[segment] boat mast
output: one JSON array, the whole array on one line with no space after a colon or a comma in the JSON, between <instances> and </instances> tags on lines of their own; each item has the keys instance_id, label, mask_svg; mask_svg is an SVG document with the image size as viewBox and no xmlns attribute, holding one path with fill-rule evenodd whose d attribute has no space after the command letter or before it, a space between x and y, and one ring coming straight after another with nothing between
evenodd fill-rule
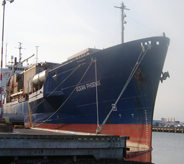
<instances>
[{"instance_id":1,"label":"boat mast","mask_svg":"<svg viewBox=\"0 0 184 164\"><path fill-rule=\"evenodd\" d=\"M18 47L19 51L19 64L21 62L22 56L21 52L22 48L22 43L21 42L17 42L19 43L19 49Z\"/></svg>"},{"instance_id":2,"label":"boat mast","mask_svg":"<svg viewBox=\"0 0 184 164\"><path fill-rule=\"evenodd\" d=\"M17 63L21 63L22 55L21 50L26 48L22 48L22 44L24 43L18 42L19 43L19 47L14 47L19 49L19 62ZM21 64L21 66L22 66L22 65Z\"/></svg>"},{"instance_id":3,"label":"boat mast","mask_svg":"<svg viewBox=\"0 0 184 164\"><path fill-rule=\"evenodd\" d=\"M122 45L124 42L124 24L126 24L126 21L124 21L125 16L126 18L126 13L125 15L124 10L129 10L131 9L127 9L123 2L122 1L122 6L120 7L115 6L113 7L118 8L122 10L122 20L121 18L122 26L122 39L121 37L122 41Z\"/></svg>"}]
</instances>

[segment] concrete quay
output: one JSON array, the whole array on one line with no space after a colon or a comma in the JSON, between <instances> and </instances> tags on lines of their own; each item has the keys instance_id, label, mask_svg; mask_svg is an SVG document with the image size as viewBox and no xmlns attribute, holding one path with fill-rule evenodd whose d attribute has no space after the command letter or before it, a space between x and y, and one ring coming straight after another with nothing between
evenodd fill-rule
<instances>
[{"instance_id":1,"label":"concrete quay","mask_svg":"<svg viewBox=\"0 0 184 164\"><path fill-rule=\"evenodd\" d=\"M15 159L21 157L33 157L37 156L41 157L46 158L50 156L57 156L61 157L68 156L72 157L75 162L78 156L92 156L96 159L124 159L126 156L127 147L126 149L126 141L128 137L117 136L113 135L100 135L92 134L80 133L61 131L56 131L32 129L14 129L13 132L0 132L0 157L14 157Z\"/></svg>"}]
</instances>

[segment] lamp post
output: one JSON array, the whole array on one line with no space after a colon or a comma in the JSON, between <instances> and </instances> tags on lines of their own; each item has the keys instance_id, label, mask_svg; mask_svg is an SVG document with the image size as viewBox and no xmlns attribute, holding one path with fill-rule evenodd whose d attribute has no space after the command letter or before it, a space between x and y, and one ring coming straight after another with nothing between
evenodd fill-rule
<instances>
[{"instance_id":1,"label":"lamp post","mask_svg":"<svg viewBox=\"0 0 184 164\"><path fill-rule=\"evenodd\" d=\"M2 110L2 75L3 61L3 52L4 38L4 24L5 14L5 10L6 0L3 0L2 4L3 6L3 15L2 30L2 38L1 53L1 62L0 77L0 116L1 118ZM14 2L14 0L8 0L10 3Z\"/></svg>"}]
</instances>

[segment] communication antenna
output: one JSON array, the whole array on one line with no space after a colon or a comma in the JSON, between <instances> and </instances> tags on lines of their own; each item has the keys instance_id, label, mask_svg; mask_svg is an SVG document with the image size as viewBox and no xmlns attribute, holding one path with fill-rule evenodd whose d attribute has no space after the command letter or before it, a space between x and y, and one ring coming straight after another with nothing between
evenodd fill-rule
<instances>
[{"instance_id":1,"label":"communication antenna","mask_svg":"<svg viewBox=\"0 0 184 164\"><path fill-rule=\"evenodd\" d=\"M124 24L128 23L123 19L126 17L126 13L125 15L124 10L131 10L127 8L126 7L122 1L122 6L120 7L115 6L113 7L118 8L122 10L122 21L121 19L122 23L122 45L124 42Z\"/></svg>"},{"instance_id":2,"label":"communication antenna","mask_svg":"<svg viewBox=\"0 0 184 164\"><path fill-rule=\"evenodd\" d=\"M11 63L10 61L11 65L13 65L13 60L14 58L15 57L11 56Z\"/></svg>"},{"instance_id":3,"label":"communication antenna","mask_svg":"<svg viewBox=\"0 0 184 164\"><path fill-rule=\"evenodd\" d=\"M5 61L5 68L7 64L7 42L6 44L6 48Z\"/></svg>"},{"instance_id":4,"label":"communication antenna","mask_svg":"<svg viewBox=\"0 0 184 164\"><path fill-rule=\"evenodd\" d=\"M36 64L38 61L37 62L38 59L38 47L40 46L35 46L36 48Z\"/></svg>"},{"instance_id":5,"label":"communication antenna","mask_svg":"<svg viewBox=\"0 0 184 164\"><path fill-rule=\"evenodd\" d=\"M19 52L19 64L21 62L22 56L21 50L26 48L22 48L22 43L21 42L17 42L19 43L19 48L18 46ZM16 46L15 48L17 48Z\"/></svg>"}]
</instances>

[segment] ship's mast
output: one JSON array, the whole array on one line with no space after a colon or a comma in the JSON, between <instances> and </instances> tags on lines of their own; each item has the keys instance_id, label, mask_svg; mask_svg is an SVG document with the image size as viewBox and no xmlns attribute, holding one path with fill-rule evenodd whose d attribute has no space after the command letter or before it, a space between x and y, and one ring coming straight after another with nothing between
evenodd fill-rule
<instances>
[{"instance_id":1,"label":"ship's mast","mask_svg":"<svg viewBox=\"0 0 184 164\"><path fill-rule=\"evenodd\" d=\"M21 62L22 56L21 52L22 48L22 43L21 42L17 42L19 43L19 49L18 47L19 51L19 64Z\"/></svg>"},{"instance_id":2,"label":"ship's mast","mask_svg":"<svg viewBox=\"0 0 184 164\"><path fill-rule=\"evenodd\" d=\"M129 10L131 9L127 9L123 2L122 3L121 7L113 6L116 8L118 8L122 10L122 20L121 18L122 26L122 36L121 41L122 39L122 45L124 42L124 24L126 24L126 21L123 19L126 17L126 13L125 15L124 10Z\"/></svg>"},{"instance_id":3,"label":"ship's mast","mask_svg":"<svg viewBox=\"0 0 184 164\"><path fill-rule=\"evenodd\" d=\"M21 42L17 42L19 43L19 47L14 47L19 49L19 63L21 63L22 55L21 50L26 48L22 48L22 43Z\"/></svg>"}]
</instances>

